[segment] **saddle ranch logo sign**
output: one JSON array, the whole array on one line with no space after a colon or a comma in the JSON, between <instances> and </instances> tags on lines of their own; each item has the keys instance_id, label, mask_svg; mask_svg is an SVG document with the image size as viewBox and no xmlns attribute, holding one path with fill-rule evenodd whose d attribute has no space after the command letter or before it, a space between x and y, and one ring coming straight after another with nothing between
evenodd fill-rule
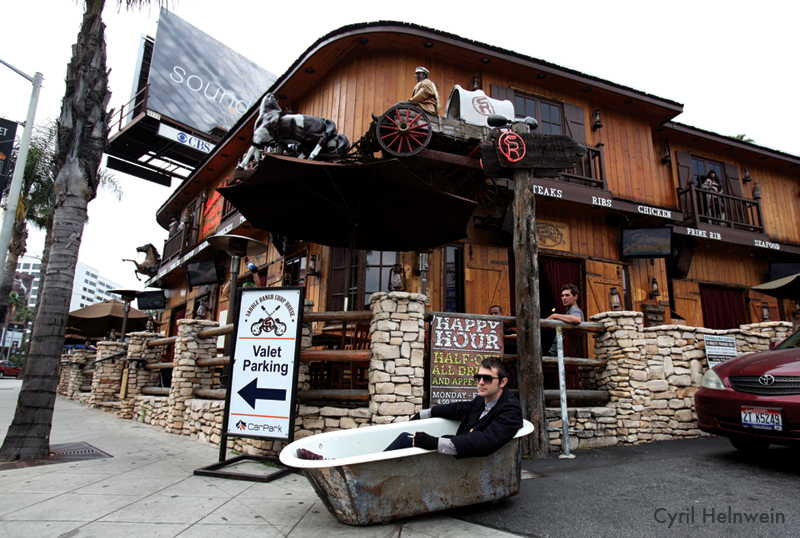
<instances>
[{"instance_id":1,"label":"saddle ranch logo sign","mask_svg":"<svg viewBox=\"0 0 800 538\"><path fill-rule=\"evenodd\" d=\"M564 251L570 251L569 229L568 226L562 223L543 221L537 221L535 226L537 238L541 247L554 249Z\"/></svg>"},{"instance_id":2,"label":"saddle ranch logo sign","mask_svg":"<svg viewBox=\"0 0 800 538\"><path fill-rule=\"evenodd\" d=\"M298 348L297 334L299 323L298 310L300 302L300 290L291 288L278 291L263 289L241 290L239 317L237 321L236 336L230 393L228 428L230 434L287 439L291 430L293 392L296 374L295 361Z\"/></svg>"},{"instance_id":3,"label":"saddle ranch logo sign","mask_svg":"<svg viewBox=\"0 0 800 538\"><path fill-rule=\"evenodd\" d=\"M501 322L465 317L434 317L431 330L431 372L430 376L431 405L443 404L459 401L471 401L477 393L473 376L478 372L480 364L484 358L503 355L503 328Z\"/></svg>"},{"instance_id":4,"label":"saddle ranch logo sign","mask_svg":"<svg viewBox=\"0 0 800 538\"><path fill-rule=\"evenodd\" d=\"M487 96L483 95L484 96L479 96L473 97L472 101L472 105L475 111L479 114L483 116L487 116L495 114L495 109L491 101Z\"/></svg>"}]
</instances>

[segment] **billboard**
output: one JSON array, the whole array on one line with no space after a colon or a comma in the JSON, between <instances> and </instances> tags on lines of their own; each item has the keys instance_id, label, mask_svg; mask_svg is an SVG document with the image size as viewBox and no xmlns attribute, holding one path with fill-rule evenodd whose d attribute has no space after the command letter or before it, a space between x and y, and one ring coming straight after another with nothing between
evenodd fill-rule
<instances>
[{"instance_id":1,"label":"billboard","mask_svg":"<svg viewBox=\"0 0 800 538\"><path fill-rule=\"evenodd\" d=\"M175 15L162 8L150 67L148 109L199 131L208 133L217 126L229 130L248 109L257 101L276 79L277 77Z\"/></svg>"},{"instance_id":2,"label":"billboard","mask_svg":"<svg viewBox=\"0 0 800 538\"><path fill-rule=\"evenodd\" d=\"M17 124L16 122L0 118L0 192L4 189L9 173L10 161L15 139Z\"/></svg>"}]
</instances>

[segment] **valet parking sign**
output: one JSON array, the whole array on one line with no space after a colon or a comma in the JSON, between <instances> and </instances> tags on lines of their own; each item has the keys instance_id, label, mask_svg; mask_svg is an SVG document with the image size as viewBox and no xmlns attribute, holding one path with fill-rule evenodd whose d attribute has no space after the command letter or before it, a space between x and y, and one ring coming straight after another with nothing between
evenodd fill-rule
<instances>
[{"instance_id":1,"label":"valet parking sign","mask_svg":"<svg viewBox=\"0 0 800 538\"><path fill-rule=\"evenodd\" d=\"M288 288L260 288L240 289L238 313L234 330L235 338L228 398L227 435L263 438L293 441L294 406L302 323L303 288Z\"/></svg>"}]
</instances>

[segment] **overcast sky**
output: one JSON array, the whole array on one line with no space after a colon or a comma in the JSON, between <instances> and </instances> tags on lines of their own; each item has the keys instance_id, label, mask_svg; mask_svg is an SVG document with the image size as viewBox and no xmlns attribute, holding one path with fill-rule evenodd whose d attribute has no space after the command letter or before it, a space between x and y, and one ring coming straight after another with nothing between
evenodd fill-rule
<instances>
[{"instance_id":1,"label":"overcast sky","mask_svg":"<svg viewBox=\"0 0 800 538\"><path fill-rule=\"evenodd\" d=\"M346 24L383 20L411 22L538 58L682 103L685 111L676 121L726 135L746 134L758 144L800 156L800 107L796 104L800 75L797 66L797 25L800 18L800 2L789 0L757 2L736 0L681 0L658 4L638 1L587 1L425 2L397 3L366 1L280 3L258 0L183 0L172 4L172 12L279 77L318 38ZM45 75L36 118L37 123L57 118L64 89L63 79L80 24L83 4L67 0L29 0L22 2L4 2L1 58L31 76L38 71ZM137 257L135 247L151 242L162 252L167 233L155 223L155 213L171 193L170 189L115 172L125 193L121 202L102 192L89 206L90 220L83 237L79 259L122 286L142 289L133 274L133 265L120 259ZM130 99L138 45L142 35L156 36L158 9L154 7L131 13L117 11L115 0L107 0L105 19L113 107L118 108ZM25 79L0 64L0 117L24 122L32 86ZM28 252L39 255L43 244L43 234L32 233Z\"/></svg>"}]
</instances>

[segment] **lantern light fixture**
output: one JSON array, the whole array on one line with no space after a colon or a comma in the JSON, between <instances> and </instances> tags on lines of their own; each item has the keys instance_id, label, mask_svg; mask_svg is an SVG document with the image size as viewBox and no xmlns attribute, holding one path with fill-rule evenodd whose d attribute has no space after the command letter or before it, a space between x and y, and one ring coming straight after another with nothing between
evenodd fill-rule
<instances>
[{"instance_id":1,"label":"lantern light fixture","mask_svg":"<svg viewBox=\"0 0 800 538\"><path fill-rule=\"evenodd\" d=\"M661 296L659 286L657 280L655 276L653 276L652 278L651 276L650 289L650 297L653 298Z\"/></svg>"},{"instance_id":2,"label":"lantern light fixture","mask_svg":"<svg viewBox=\"0 0 800 538\"><path fill-rule=\"evenodd\" d=\"M622 304L621 300L620 295L616 287L611 287L609 294L609 306L612 311L622 311Z\"/></svg>"},{"instance_id":3,"label":"lantern light fixture","mask_svg":"<svg viewBox=\"0 0 800 538\"><path fill-rule=\"evenodd\" d=\"M306 277L319 277L320 274L317 268L318 254L313 254L308 256L308 259L306 271Z\"/></svg>"},{"instance_id":4,"label":"lantern light fixture","mask_svg":"<svg viewBox=\"0 0 800 538\"><path fill-rule=\"evenodd\" d=\"M594 112L593 116L593 120L592 127L593 131L602 128L603 126L601 118L600 110L599 109Z\"/></svg>"},{"instance_id":5,"label":"lantern light fixture","mask_svg":"<svg viewBox=\"0 0 800 538\"><path fill-rule=\"evenodd\" d=\"M397 263L393 267L390 272L389 283L389 291L405 291L406 287L406 277L405 272L401 264Z\"/></svg>"}]
</instances>

